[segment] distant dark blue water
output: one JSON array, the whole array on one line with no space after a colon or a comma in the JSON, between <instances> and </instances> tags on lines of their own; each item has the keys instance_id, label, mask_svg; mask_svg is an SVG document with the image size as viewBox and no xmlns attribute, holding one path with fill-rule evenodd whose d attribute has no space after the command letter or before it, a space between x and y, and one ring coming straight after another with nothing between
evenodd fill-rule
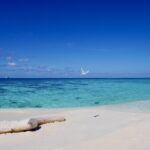
<instances>
[{"instance_id":1,"label":"distant dark blue water","mask_svg":"<svg viewBox=\"0 0 150 150\"><path fill-rule=\"evenodd\" d=\"M48 107L52 108L71 107L92 106L101 105L117 104L135 101L146 100L150 100L150 79L0 79L0 107L3 108L40 108L44 108Z\"/></svg>"}]
</instances>

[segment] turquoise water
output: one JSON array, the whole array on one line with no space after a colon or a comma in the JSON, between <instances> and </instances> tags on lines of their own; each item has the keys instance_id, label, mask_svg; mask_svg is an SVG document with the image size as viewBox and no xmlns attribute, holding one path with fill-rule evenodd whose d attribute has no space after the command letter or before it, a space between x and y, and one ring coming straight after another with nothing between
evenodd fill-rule
<instances>
[{"instance_id":1,"label":"turquoise water","mask_svg":"<svg viewBox=\"0 0 150 150\"><path fill-rule=\"evenodd\" d=\"M44 107L42 108L48 107L52 108L61 107L69 107L92 106L100 105L117 104L145 100L150 100L150 79L0 79L0 108L22 108L37 107L37 108Z\"/></svg>"}]
</instances>

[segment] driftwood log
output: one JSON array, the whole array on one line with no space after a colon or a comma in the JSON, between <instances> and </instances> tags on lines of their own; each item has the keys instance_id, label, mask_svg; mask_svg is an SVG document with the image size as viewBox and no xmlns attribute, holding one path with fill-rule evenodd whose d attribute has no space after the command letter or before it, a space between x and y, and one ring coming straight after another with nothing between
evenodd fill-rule
<instances>
[{"instance_id":1,"label":"driftwood log","mask_svg":"<svg viewBox=\"0 0 150 150\"><path fill-rule=\"evenodd\" d=\"M40 125L48 123L61 122L65 121L66 119L63 117L47 116L45 117L33 118L17 121L1 121L0 124L0 134L7 133L11 133L20 132L27 131L35 129L37 129Z\"/></svg>"}]
</instances>

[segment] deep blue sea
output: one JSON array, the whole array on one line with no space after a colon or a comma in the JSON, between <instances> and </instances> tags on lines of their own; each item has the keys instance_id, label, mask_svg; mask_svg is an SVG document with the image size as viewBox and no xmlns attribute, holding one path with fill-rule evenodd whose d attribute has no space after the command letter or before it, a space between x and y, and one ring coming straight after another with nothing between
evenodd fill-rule
<instances>
[{"instance_id":1,"label":"deep blue sea","mask_svg":"<svg viewBox=\"0 0 150 150\"><path fill-rule=\"evenodd\" d=\"M150 79L0 79L0 108L55 108L70 107L93 106L103 105L116 104L122 104L127 102L131 102L145 100L150 100Z\"/></svg>"}]
</instances>

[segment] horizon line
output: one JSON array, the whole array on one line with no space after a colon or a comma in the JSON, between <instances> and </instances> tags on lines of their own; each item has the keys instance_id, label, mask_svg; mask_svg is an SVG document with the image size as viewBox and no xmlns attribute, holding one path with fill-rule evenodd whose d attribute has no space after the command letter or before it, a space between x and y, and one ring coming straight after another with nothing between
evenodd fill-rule
<instances>
[{"instance_id":1,"label":"horizon line","mask_svg":"<svg viewBox=\"0 0 150 150\"><path fill-rule=\"evenodd\" d=\"M10 77L8 78L0 77L0 79L6 79L4 80L15 79L150 79L150 77L47 77L49 78L45 77L36 77L38 78L34 77Z\"/></svg>"}]
</instances>

